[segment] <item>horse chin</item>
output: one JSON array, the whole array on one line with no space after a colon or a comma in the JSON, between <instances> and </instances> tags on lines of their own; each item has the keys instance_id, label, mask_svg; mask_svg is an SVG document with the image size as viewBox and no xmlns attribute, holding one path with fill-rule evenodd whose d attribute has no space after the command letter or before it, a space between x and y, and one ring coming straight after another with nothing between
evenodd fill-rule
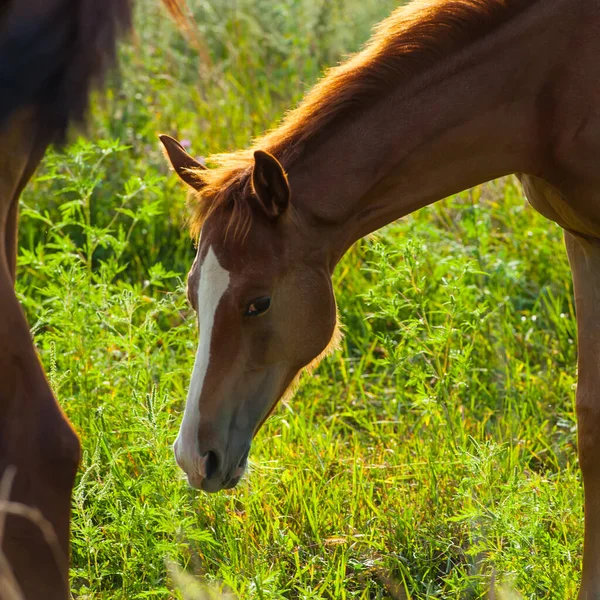
<instances>
[{"instance_id":1,"label":"horse chin","mask_svg":"<svg viewBox=\"0 0 600 600\"><path fill-rule=\"evenodd\" d=\"M213 479L203 479L200 485L200 490L201 488L204 492L211 493L216 493L224 489L224 485L221 481Z\"/></svg>"},{"instance_id":2,"label":"horse chin","mask_svg":"<svg viewBox=\"0 0 600 600\"><path fill-rule=\"evenodd\" d=\"M224 485L223 489L231 489L235 487L239 482L242 478L246 471L247 465L247 453L243 460L240 464L236 469L234 473L232 478Z\"/></svg>"},{"instance_id":3,"label":"horse chin","mask_svg":"<svg viewBox=\"0 0 600 600\"><path fill-rule=\"evenodd\" d=\"M212 479L202 479L197 482L192 482L188 475L188 480L191 486L197 489L200 489L208 493L216 493L220 491L232 489L237 486L245 473L247 466L247 458L244 458L243 462L236 468L231 478L224 482L222 480Z\"/></svg>"},{"instance_id":4,"label":"horse chin","mask_svg":"<svg viewBox=\"0 0 600 600\"><path fill-rule=\"evenodd\" d=\"M239 477L235 477L228 482L224 485L223 489L233 489L239 482L241 480L241 476L237 476Z\"/></svg>"}]
</instances>

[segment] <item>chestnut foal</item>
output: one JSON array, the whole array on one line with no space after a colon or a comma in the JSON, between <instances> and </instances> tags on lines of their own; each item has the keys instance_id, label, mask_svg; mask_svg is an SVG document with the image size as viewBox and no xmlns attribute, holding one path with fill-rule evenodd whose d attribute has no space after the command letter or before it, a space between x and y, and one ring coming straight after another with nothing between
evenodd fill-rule
<instances>
[{"instance_id":1,"label":"chestnut foal","mask_svg":"<svg viewBox=\"0 0 600 600\"><path fill-rule=\"evenodd\" d=\"M174 170L196 193L195 231L201 231L197 255L188 278L189 300L199 313L200 340L183 419L174 449L177 461L193 486L209 491L235 486L243 472L252 438L301 370L324 355L336 336L336 307L330 276L341 257L356 240L390 222L442 198L501 176L519 172L528 199L537 210L563 227L574 278L579 333L579 382L577 394L580 457L585 489L585 544L580 599L600 600L600 281L600 0L423 0L399 9L380 25L365 50L329 72L279 127L258 140L250 150L212 157L213 169L206 170L173 139L161 136Z\"/></svg>"},{"instance_id":2,"label":"chestnut foal","mask_svg":"<svg viewBox=\"0 0 600 600\"><path fill-rule=\"evenodd\" d=\"M133 0L4 0L0 4L0 493L0 599L63 600L69 597L68 570L71 493L80 455L79 440L56 402L32 344L30 332L14 290L16 268L19 195L35 170L50 142L63 142L68 123L82 121L87 107L90 87L101 80L106 69L114 62L117 36L129 28ZM184 27L185 18L178 0L162 0L175 18ZM37 522L22 516L25 509L36 515ZM8 499L4 488L10 488Z\"/></svg>"}]
</instances>

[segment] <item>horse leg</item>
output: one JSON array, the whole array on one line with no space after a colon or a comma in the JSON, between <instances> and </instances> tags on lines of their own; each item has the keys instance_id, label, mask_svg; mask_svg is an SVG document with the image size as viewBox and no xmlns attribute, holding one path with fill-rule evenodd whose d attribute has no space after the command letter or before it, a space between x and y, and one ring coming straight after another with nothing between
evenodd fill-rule
<instances>
[{"instance_id":1,"label":"horse leg","mask_svg":"<svg viewBox=\"0 0 600 600\"><path fill-rule=\"evenodd\" d=\"M0 357L0 478L11 465L17 469L10 496L11 501L39 509L43 517L52 527L56 542L49 545L38 525L21 516L8 516L1 546L9 566L27 600L42 598L65 600L68 596L69 530L72 488L80 456L78 439L55 401L32 344L28 327L13 289L13 280L4 259L0 264L0 340L11 340L8 344L1 344Z\"/></svg>"},{"instance_id":2,"label":"horse leg","mask_svg":"<svg viewBox=\"0 0 600 600\"><path fill-rule=\"evenodd\" d=\"M0 479L7 483L6 476L13 468L16 474L10 490L10 501L37 510L45 522L50 525L51 537L47 539L37 523L23 516L0 512L0 581L6 586L6 573L16 581L26 600L65 600L69 597L68 574L70 504L72 488L80 454L79 441L56 402L46 379L32 343L28 326L14 291L14 274L16 202L18 193L23 186L36 151L31 116L25 112L14 117L0 132ZM6 515L4 529L1 524Z\"/></svg>"},{"instance_id":3,"label":"horse leg","mask_svg":"<svg viewBox=\"0 0 600 600\"><path fill-rule=\"evenodd\" d=\"M580 600L600 600L600 240L592 240L565 233L565 240L573 277L578 327L578 383L576 397L576 405L578 425L578 451L583 477L585 505L585 528L582 582L579 596Z\"/></svg>"},{"instance_id":4,"label":"horse leg","mask_svg":"<svg viewBox=\"0 0 600 600\"><path fill-rule=\"evenodd\" d=\"M41 141L34 145L26 166L10 201L6 220L5 233L5 249L8 267L14 282L16 278L16 269L18 249L19 198L23 190L40 163L46 149L46 144Z\"/></svg>"}]
</instances>

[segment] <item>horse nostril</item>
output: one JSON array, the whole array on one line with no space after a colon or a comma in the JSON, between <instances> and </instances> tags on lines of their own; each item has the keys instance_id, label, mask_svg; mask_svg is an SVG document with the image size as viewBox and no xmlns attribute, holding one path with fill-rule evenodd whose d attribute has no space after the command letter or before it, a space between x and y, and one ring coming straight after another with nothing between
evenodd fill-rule
<instances>
[{"instance_id":1,"label":"horse nostril","mask_svg":"<svg viewBox=\"0 0 600 600\"><path fill-rule=\"evenodd\" d=\"M210 479L218 473L220 465L220 460L218 454L214 451L208 451L206 455L205 470L205 475L206 479Z\"/></svg>"}]
</instances>

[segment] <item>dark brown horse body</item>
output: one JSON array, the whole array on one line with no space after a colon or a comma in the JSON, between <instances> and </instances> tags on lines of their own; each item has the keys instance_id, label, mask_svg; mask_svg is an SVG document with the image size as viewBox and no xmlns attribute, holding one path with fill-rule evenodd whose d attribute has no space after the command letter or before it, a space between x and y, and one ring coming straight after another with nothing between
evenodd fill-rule
<instances>
[{"instance_id":1,"label":"dark brown horse body","mask_svg":"<svg viewBox=\"0 0 600 600\"><path fill-rule=\"evenodd\" d=\"M56 533L56 544L47 543L38 524L22 516L8 516L2 540L3 576L0 580L0 598L10 587L18 589L26 599L64 599L68 597L68 574L70 498L80 454L79 442L55 400L31 342L29 330L13 289L16 269L18 208L19 195L39 163L49 143L63 140L69 123L84 119L91 85L98 83L115 56L117 35L131 25L131 3L127 0L14 0L4 4L0 18L0 391L0 477L10 465L16 472L10 495L11 501L39 509Z\"/></svg>"},{"instance_id":2,"label":"dark brown horse body","mask_svg":"<svg viewBox=\"0 0 600 600\"><path fill-rule=\"evenodd\" d=\"M114 62L118 35L130 28L133 0L0 0L0 481L10 485L10 506L0 500L0 599L23 597L27 600L65 600L68 596L69 525L71 492L80 456L80 442L56 402L32 344L30 332L14 291L16 268L19 195L39 163L49 143L63 141L69 124L84 120L91 88L100 83L107 69ZM34 520L12 514L24 507L39 512ZM183 17L176 0L163 0L175 17ZM43 524L49 525L50 535L42 535Z\"/></svg>"},{"instance_id":3,"label":"dark brown horse body","mask_svg":"<svg viewBox=\"0 0 600 600\"><path fill-rule=\"evenodd\" d=\"M336 331L335 302L329 277L341 257L356 240L392 221L451 194L504 175L519 173L532 206L564 228L574 281L579 333L579 378L577 396L579 454L585 489L585 537L581 599L600 600L600 277L600 0L418 0L385 20L365 50L332 71L308 95L303 104L249 150L208 159L216 168L205 171L172 140L163 139L172 163L179 175L196 190L198 211L197 228L202 230L198 251L188 282L189 297L198 311L201 336L184 415L174 452L192 485L211 491L235 485L244 469L252 437L301 369L324 353Z\"/></svg>"}]
</instances>

